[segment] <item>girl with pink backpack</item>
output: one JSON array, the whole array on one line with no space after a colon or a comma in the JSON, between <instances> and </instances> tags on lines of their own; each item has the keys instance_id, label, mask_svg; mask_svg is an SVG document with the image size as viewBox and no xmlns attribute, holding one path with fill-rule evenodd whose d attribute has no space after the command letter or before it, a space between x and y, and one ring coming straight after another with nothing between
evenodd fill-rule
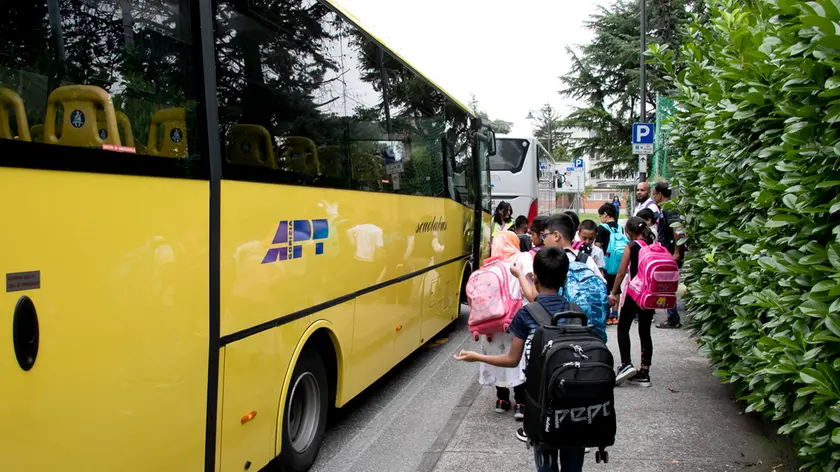
<instances>
[{"instance_id":1,"label":"girl with pink backpack","mask_svg":"<svg viewBox=\"0 0 840 472\"><path fill-rule=\"evenodd\" d=\"M629 283L624 284L627 288L620 310L618 326L618 341L621 358L621 364L616 375L616 385L628 380L635 384L645 387L651 386L649 370L651 364L653 347L651 336L651 329L655 308L668 308L668 304L677 299L669 293L676 292L679 279L679 271L669 252L658 243L654 243L654 236L644 219L635 216L628 219L625 228L625 233L630 240L625 249L616 278L609 297L610 306L618 307L618 294L625 276L629 272ZM634 320L638 315L638 330L641 347L641 366L638 370L633 366L631 358L631 345L629 332Z\"/></svg>"},{"instance_id":2,"label":"girl with pink backpack","mask_svg":"<svg viewBox=\"0 0 840 472\"><path fill-rule=\"evenodd\" d=\"M529 252L521 252L519 238L516 234L510 231L499 231L492 240L491 252L493 256L485 260L482 267L472 273L467 283L466 292L470 307L469 330L481 344L481 353L487 355L500 355L507 354L513 340L513 335L506 330L515 314L522 305L526 303L519 280L511 274L510 269L515 262L522 268L523 273L533 273L533 258ZM509 387L514 389L514 417L518 420L524 419L524 404L525 360L524 355L519 365L513 368L498 367L483 363L480 364L479 381L481 385L495 385L497 393L495 408L496 413L505 413L511 409Z\"/></svg>"}]
</instances>

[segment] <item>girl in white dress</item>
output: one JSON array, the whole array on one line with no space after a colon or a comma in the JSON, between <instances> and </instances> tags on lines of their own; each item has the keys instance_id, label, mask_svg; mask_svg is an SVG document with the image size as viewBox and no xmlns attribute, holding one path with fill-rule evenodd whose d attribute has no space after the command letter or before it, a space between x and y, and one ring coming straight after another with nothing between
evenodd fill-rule
<instances>
[{"instance_id":1,"label":"girl in white dress","mask_svg":"<svg viewBox=\"0 0 840 472\"><path fill-rule=\"evenodd\" d=\"M510 395L509 388L514 388L514 415L517 420L524 420L524 402L525 360L524 354L519 365L514 368L505 368L497 367L484 363L480 363L479 382L483 385L495 385L497 392L497 399L494 410L498 413L505 413L511 409ZM522 273L528 274L533 272L533 256L528 252L520 252L520 245L518 236L510 231L500 231L493 237L491 253L494 257L498 256L508 269L508 283L511 297L517 299L522 299L523 305L527 303L525 299L518 279L509 272L510 266L516 262L521 267ZM492 334L490 342L484 334L480 338L482 355L497 355L506 354L513 339L513 335L506 332Z\"/></svg>"}]
</instances>

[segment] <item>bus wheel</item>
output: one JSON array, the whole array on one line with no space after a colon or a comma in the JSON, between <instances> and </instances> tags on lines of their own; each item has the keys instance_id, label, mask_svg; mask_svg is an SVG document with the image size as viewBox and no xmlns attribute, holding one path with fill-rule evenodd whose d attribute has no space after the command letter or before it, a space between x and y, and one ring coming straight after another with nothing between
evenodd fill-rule
<instances>
[{"instance_id":1,"label":"bus wheel","mask_svg":"<svg viewBox=\"0 0 840 472\"><path fill-rule=\"evenodd\" d=\"M320 356L311 351L303 353L296 364L286 397L282 429L282 446L280 458L280 469L285 472L305 472L312 466L318 454L324 434L327 416L329 387L326 371Z\"/></svg>"}]
</instances>

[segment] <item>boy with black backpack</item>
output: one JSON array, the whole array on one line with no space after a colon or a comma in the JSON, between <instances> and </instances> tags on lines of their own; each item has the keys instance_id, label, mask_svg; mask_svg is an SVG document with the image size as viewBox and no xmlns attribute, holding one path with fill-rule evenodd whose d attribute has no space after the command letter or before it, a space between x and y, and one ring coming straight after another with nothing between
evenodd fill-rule
<instances>
[{"instance_id":1,"label":"boy with black backpack","mask_svg":"<svg viewBox=\"0 0 840 472\"><path fill-rule=\"evenodd\" d=\"M534 281L538 294L534 303L539 304L549 312L580 311L579 307L568 302L559 292L564 286L569 264L568 258L559 248L549 247L537 253L534 263ZM530 359L532 339L540 325L528 309L522 308L517 312L508 329L515 336L507 355L491 356L483 355L470 351L462 351L454 358L467 362L482 362L501 367L512 367L518 365L523 353ZM541 444L534 444L534 453L537 472L557 470L558 458L563 472L581 472L585 454L585 448L567 449L551 449ZM517 434L526 437L521 427Z\"/></svg>"},{"instance_id":2,"label":"boy with black backpack","mask_svg":"<svg viewBox=\"0 0 840 472\"><path fill-rule=\"evenodd\" d=\"M526 377L527 407L525 411L525 425L516 432L534 446L534 458L537 472L581 472L587 447L598 447L595 460L608 460L603 448L614 443L616 425L613 404L614 375L612 354L591 327L586 327L586 318L578 307L560 295L565 284L570 260L557 248L549 247L537 254L534 263L535 284L538 294L534 302L519 310L508 329L514 336L510 349L506 355L488 356L463 350L454 358L468 362L482 362L502 367L517 366L524 351L527 360ZM581 319L583 326L573 326L570 321L576 318Z\"/></svg>"}]
</instances>

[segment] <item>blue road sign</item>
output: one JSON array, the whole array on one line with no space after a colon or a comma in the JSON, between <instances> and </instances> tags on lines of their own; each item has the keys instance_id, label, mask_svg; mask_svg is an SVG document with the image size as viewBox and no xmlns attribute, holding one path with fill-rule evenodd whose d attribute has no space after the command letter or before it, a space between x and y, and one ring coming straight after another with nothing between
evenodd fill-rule
<instances>
[{"instance_id":1,"label":"blue road sign","mask_svg":"<svg viewBox=\"0 0 840 472\"><path fill-rule=\"evenodd\" d=\"M654 124L650 123L634 123L632 131L632 144L654 144Z\"/></svg>"},{"instance_id":2,"label":"blue road sign","mask_svg":"<svg viewBox=\"0 0 840 472\"><path fill-rule=\"evenodd\" d=\"M584 160L581 158L576 158L574 161L574 167L582 169L584 166Z\"/></svg>"}]
</instances>

